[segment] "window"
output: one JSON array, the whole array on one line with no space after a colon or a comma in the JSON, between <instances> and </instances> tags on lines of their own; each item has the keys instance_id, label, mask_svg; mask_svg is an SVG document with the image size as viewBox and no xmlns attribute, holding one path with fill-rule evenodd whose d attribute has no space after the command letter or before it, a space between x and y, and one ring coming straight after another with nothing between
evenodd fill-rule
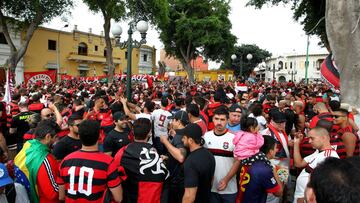
<instances>
[{"instance_id":1,"label":"window","mask_svg":"<svg viewBox=\"0 0 360 203\"><path fill-rule=\"evenodd\" d=\"M98 47L99 46L95 45L95 51L98 51Z\"/></svg>"},{"instance_id":2,"label":"window","mask_svg":"<svg viewBox=\"0 0 360 203\"><path fill-rule=\"evenodd\" d=\"M107 57L107 51L108 50L104 49L104 57Z\"/></svg>"},{"instance_id":3,"label":"window","mask_svg":"<svg viewBox=\"0 0 360 203\"><path fill-rule=\"evenodd\" d=\"M146 62L147 62L147 54L144 54L143 57L143 61Z\"/></svg>"},{"instance_id":4,"label":"window","mask_svg":"<svg viewBox=\"0 0 360 203\"><path fill-rule=\"evenodd\" d=\"M8 44L5 37L3 33L0 33L0 44Z\"/></svg>"},{"instance_id":5,"label":"window","mask_svg":"<svg viewBox=\"0 0 360 203\"><path fill-rule=\"evenodd\" d=\"M87 45L86 44L82 42L82 44L81 42L78 46L78 54L81 55L87 56L87 50L88 52Z\"/></svg>"},{"instance_id":6,"label":"window","mask_svg":"<svg viewBox=\"0 0 360 203\"><path fill-rule=\"evenodd\" d=\"M287 69L287 61L285 64L285 69Z\"/></svg>"},{"instance_id":7,"label":"window","mask_svg":"<svg viewBox=\"0 0 360 203\"><path fill-rule=\"evenodd\" d=\"M290 69L292 69L292 65L293 65L291 61L290 63Z\"/></svg>"},{"instance_id":8,"label":"window","mask_svg":"<svg viewBox=\"0 0 360 203\"><path fill-rule=\"evenodd\" d=\"M56 41L54 40L48 40L48 50L56 50Z\"/></svg>"},{"instance_id":9,"label":"window","mask_svg":"<svg viewBox=\"0 0 360 203\"><path fill-rule=\"evenodd\" d=\"M86 77L87 75L87 70L79 70L80 76L81 77Z\"/></svg>"},{"instance_id":10,"label":"window","mask_svg":"<svg viewBox=\"0 0 360 203\"><path fill-rule=\"evenodd\" d=\"M126 60L128 56L128 52L125 52L125 58Z\"/></svg>"}]
</instances>

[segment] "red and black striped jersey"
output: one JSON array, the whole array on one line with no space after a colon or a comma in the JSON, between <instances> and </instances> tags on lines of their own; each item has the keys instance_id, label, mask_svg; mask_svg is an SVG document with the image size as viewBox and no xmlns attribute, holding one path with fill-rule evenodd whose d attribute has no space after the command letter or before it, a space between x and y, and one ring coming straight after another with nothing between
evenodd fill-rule
<instances>
[{"instance_id":1,"label":"red and black striped jersey","mask_svg":"<svg viewBox=\"0 0 360 203\"><path fill-rule=\"evenodd\" d=\"M356 137L355 148L353 155L355 156L359 156L360 152L360 141L356 131L349 125L344 128L339 129L335 135L334 133L333 140L334 140L338 141L335 144L338 146L336 147L341 149L336 149L337 152L340 158L342 159L346 158L346 150L345 146L343 142L343 137L342 139L343 134L347 132L351 133ZM331 143L332 144L333 146L333 143Z\"/></svg>"},{"instance_id":2,"label":"red and black striped jersey","mask_svg":"<svg viewBox=\"0 0 360 203\"><path fill-rule=\"evenodd\" d=\"M160 203L160 199L163 183L169 175L169 173L160 156L152 145L146 143L134 142L120 149L114 158L117 165L119 166L118 171L124 178L120 179L126 179L122 184L124 192L123 202L128 203Z\"/></svg>"},{"instance_id":3,"label":"red and black striped jersey","mask_svg":"<svg viewBox=\"0 0 360 203\"><path fill-rule=\"evenodd\" d=\"M81 150L72 153L65 157L60 166L58 182L59 185L65 185L66 202L86 203L95 202L102 202L106 188L113 188L119 186L121 182L117 171L117 167L111 156L97 151L90 152Z\"/></svg>"},{"instance_id":4,"label":"red and black striped jersey","mask_svg":"<svg viewBox=\"0 0 360 203\"><path fill-rule=\"evenodd\" d=\"M16 115L20 113L19 109L18 104L11 102L9 104L10 108L10 112L7 116L7 125L6 123L7 127L9 127L10 128L12 120L12 118Z\"/></svg>"},{"instance_id":5,"label":"red and black striped jersey","mask_svg":"<svg viewBox=\"0 0 360 203\"><path fill-rule=\"evenodd\" d=\"M311 120L309 124L309 127L310 129L315 128L319 120L326 120L332 122L333 120L332 114L329 112L324 112L326 113L322 113L313 117Z\"/></svg>"}]
</instances>

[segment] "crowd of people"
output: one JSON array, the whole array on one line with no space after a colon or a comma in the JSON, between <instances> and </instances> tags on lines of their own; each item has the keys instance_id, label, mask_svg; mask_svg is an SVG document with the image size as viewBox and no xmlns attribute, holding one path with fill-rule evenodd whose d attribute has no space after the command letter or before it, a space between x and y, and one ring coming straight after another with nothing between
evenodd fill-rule
<instances>
[{"instance_id":1,"label":"crowd of people","mask_svg":"<svg viewBox=\"0 0 360 203\"><path fill-rule=\"evenodd\" d=\"M341 102L341 92L323 83L297 84L291 81L284 83L244 80L189 83L187 80L132 84L131 100L126 99L125 86L123 82L106 83L98 82L83 83L74 79L55 84L37 84L16 87L9 103L0 103L0 202L18 203L35 202L77 202L176 203L180 202L217 203L282 203L324 202L331 203L360 202L360 143L358 134L359 126L356 116L359 112L347 104Z\"/></svg>"}]
</instances>

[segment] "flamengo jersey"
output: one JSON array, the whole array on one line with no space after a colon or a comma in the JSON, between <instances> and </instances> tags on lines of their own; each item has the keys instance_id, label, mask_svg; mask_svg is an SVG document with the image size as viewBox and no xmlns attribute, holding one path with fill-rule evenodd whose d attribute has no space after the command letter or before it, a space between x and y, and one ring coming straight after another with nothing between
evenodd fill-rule
<instances>
[{"instance_id":1,"label":"flamengo jersey","mask_svg":"<svg viewBox=\"0 0 360 203\"><path fill-rule=\"evenodd\" d=\"M312 154L304 158L304 161L309 164L301 171L301 172L296 181L296 188L295 193L294 195L295 199L302 198L304 197L304 194L306 186L309 180L310 175L315 168L328 157L332 157L339 158L338 154L337 153L334 149L326 149L328 150L319 151L317 150Z\"/></svg>"},{"instance_id":2,"label":"flamengo jersey","mask_svg":"<svg viewBox=\"0 0 360 203\"><path fill-rule=\"evenodd\" d=\"M232 194L237 193L237 189L236 178L235 176L231 178L225 190L221 191L217 191L217 187L220 181L227 175L231 168L234 162L233 151L235 147L233 141L235 135L228 131L227 131L222 135L215 135L213 131L207 131L203 137L205 141L204 147L206 148L214 155L216 164L215 169L214 178L211 191L216 193L223 194Z\"/></svg>"},{"instance_id":3,"label":"flamengo jersey","mask_svg":"<svg viewBox=\"0 0 360 203\"><path fill-rule=\"evenodd\" d=\"M118 170L122 177L125 177L120 179L127 179L122 184L124 192L123 203L160 203L160 197L164 181L170 175L160 156L156 151L149 143L133 142L120 149L115 156L115 162L118 166Z\"/></svg>"},{"instance_id":4,"label":"flamengo jersey","mask_svg":"<svg viewBox=\"0 0 360 203\"><path fill-rule=\"evenodd\" d=\"M106 189L116 187L120 184L120 180L116 165L115 164L112 157L106 154L97 151L89 152L80 150L72 153L64 158L61 164L59 173L58 184L61 185L65 185L65 189L66 197L65 202L87 203L102 202Z\"/></svg>"},{"instance_id":5,"label":"flamengo jersey","mask_svg":"<svg viewBox=\"0 0 360 203\"><path fill-rule=\"evenodd\" d=\"M172 115L170 112L162 109L158 109L154 111L153 110L151 117L154 123L154 135L155 137L159 137L162 135L167 135L169 122L170 122L170 119L167 118Z\"/></svg>"}]
</instances>

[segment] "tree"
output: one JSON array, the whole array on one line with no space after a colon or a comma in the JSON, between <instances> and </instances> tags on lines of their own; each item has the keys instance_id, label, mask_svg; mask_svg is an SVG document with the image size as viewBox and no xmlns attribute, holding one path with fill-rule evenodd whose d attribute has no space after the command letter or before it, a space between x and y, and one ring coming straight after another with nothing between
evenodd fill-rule
<instances>
[{"instance_id":1,"label":"tree","mask_svg":"<svg viewBox=\"0 0 360 203\"><path fill-rule=\"evenodd\" d=\"M221 68L224 69L229 67L234 70L234 75L238 76L240 72L240 66L242 65L243 69L242 67L243 75L245 76L249 75L256 66L267 58L272 56L272 54L266 50L264 50L253 44L244 44L240 46L235 46L235 50L233 54L234 54L238 57L233 61L230 57L226 60L226 62L221 65ZM253 56L251 60L248 60L247 57L248 54L250 54Z\"/></svg>"},{"instance_id":2,"label":"tree","mask_svg":"<svg viewBox=\"0 0 360 203\"><path fill-rule=\"evenodd\" d=\"M340 79L341 95L342 101L359 108L360 98L360 82L359 84L360 66L359 62L360 56L360 11L360 2L357 0L350 0L344 1L328 0L326 8L326 29L332 52L340 73Z\"/></svg>"},{"instance_id":3,"label":"tree","mask_svg":"<svg viewBox=\"0 0 360 203\"><path fill-rule=\"evenodd\" d=\"M26 0L16 1L16 3L12 0L2 0L0 3L0 25L8 45L10 46L10 55L5 65L6 67L10 67L10 70L14 73L17 65L24 55L28 47L30 41L36 28L41 24L49 21L55 17L59 16L68 11L68 10L73 4L72 0ZM16 47L10 36L10 31L25 31L25 35L22 43L19 48Z\"/></svg>"},{"instance_id":4,"label":"tree","mask_svg":"<svg viewBox=\"0 0 360 203\"><path fill-rule=\"evenodd\" d=\"M329 46L327 38L325 25L325 21L321 21L319 25L312 31L311 30L325 15L326 0L248 0L247 6L253 6L256 8L260 9L266 4L279 5L277 4L283 3L288 4L286 3L292 4L291 9L295 12L293 17L296 21L300 21L303 26L303 28L306 33L313 34L317 35L321 40L321 44L325 46L325 47L329 49ZM311 33L308 32L311 31Z\"/></svg>"},{"instance_id":5,"label":"tree","mask_svg":"<svg viewBox=\"0 0 360 203\"><path fill-rule=\"evenodd\" d=\"M165 26L161 26L160 29L161 30L160 37L164 45L165 50L168 56L172 56L179 59L187 73L190 82L194 82L194 75L191 60L196 59L197 56L201 55L208 59L219 62L229 57L233 52L233 48L236 41L236 37L230 33L232 25L228 17L230 8L229 6L229 2L224 0L214 0L210 1L206 0L169 0L170 5L169 16L170 22Z\"/></svg>"},{"instance_id":6,"label":"tree","mask_svg":"<svg viewBox=\"0 0 360 203\"><path fill-rule=\"evenodd\" d=\"M99 12L103 15L104 23L104 31L106 46L107 53L106 58L106 62L109 69L109 81L112 82L114 74L115 67L113 61L113 48L111 42L110 34L111 20L119 21L128 17L139 19L147 19L154 24L157 24L162 18L162 21L166 22L167 12L167 0L148 0L146 1L132 0L84 0L84 3L87 4L90 10L97 13Z\"/></svg>"},{"instance_id":7,"label":"tree","mask_svg":"<svg viewBox=\"0 0 360 203\"><path fill-rule=\"evenodd\" d=\"M110 35L111 19L115 19L113 20L118 21L125 16L125 2L117 0L84 0L84 3L88 5L89 9L94 12L101 12L102 15L104 20L104 24L103 25L105 38L106 48L106 61L109 72L109 78L110 84L113 80L114 72L115 69L113 61L113 49L112 47Z\"/></svg>"}]
</instances>

